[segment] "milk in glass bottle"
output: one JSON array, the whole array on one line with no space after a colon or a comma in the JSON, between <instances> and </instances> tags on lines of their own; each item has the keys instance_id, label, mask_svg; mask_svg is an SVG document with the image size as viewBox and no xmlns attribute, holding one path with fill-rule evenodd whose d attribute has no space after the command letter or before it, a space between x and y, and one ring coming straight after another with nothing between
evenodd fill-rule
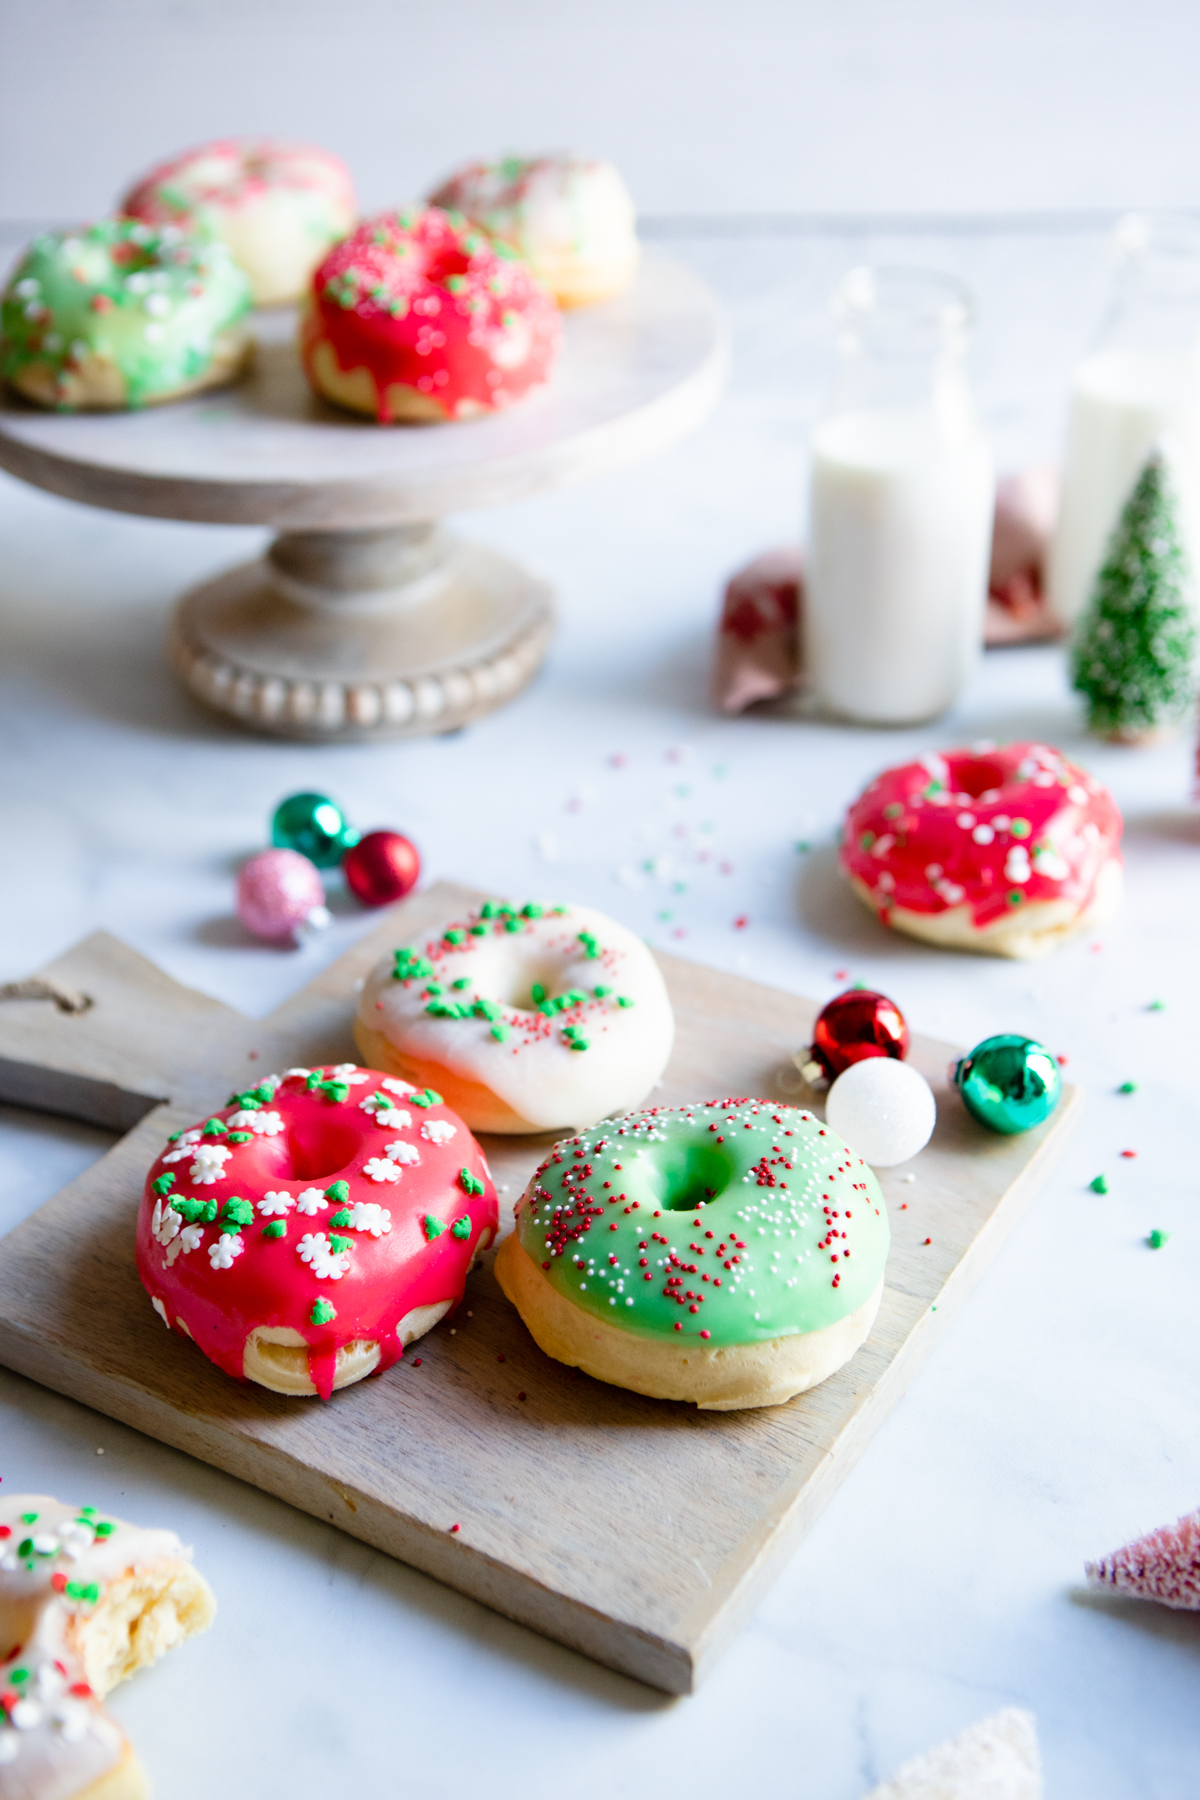
<instances>
[{"instance_id":1,"label":"milk in glass bottle","mask_svg":"<svg viewBox=\"0 0 1200 1800\"><path fill-rule=\"evenodd\" d=\"M827 710L853 721L892 725L925 722L946 710L964 687L981 649L994 500L994 473L989 446L977 419L962 362L973 309L966 288L948 276L920 269L863 267L849 272L834 293L832 307L838 333L839 371L830 406L814 432L809 553L802 627L805 665L817 699Z\"/></svg>"},{"instance_id":2,"label":"milk in glass bottle","mask_svg":"<svg viewBox=\"0 0 1200 1800\"><path fill-rule=\"evenodd\" d=\"M1159 448L1170 465L1180 502L1180 527L1194 569L1200 571L1200 527L1200 221L1185 215L1129 215L1119 223L1113 242L1114 279L1110 304L1097 340L1074 374L1064 471L1062 507L1049 558L1048 587L1051 608L1061 623L1070 626L1086 606L1112 531L1150 453Z\"/></svg>"}]
</instances>

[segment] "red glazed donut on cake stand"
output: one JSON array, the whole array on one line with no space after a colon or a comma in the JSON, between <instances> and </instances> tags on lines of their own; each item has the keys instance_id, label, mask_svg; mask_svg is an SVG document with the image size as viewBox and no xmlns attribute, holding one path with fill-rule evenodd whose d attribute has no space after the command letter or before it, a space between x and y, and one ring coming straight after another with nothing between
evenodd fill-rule
<instances>
[{"instance_id":1,"label":"red glazed donut on cake stand","mask_svg":"<svg viewBox=\"0 0 1200 1800\"><path fill-rule=\"evenodd\" d=\"M301 330L301 353L309 381L326 398L385 423L397 421L437 422L465 419L504 409L548 381L562 334L558 307L515 254L457 216L431 207L383 214L367 221L328 254L316 270Z\"/></svg>"},{"instance_id":2,"label":"red glazed donut on cake stand","mask_svg":"<svg viewBox=\"0 0 1200 1800\"><path fill-rule=\"evenodd\" d=\"M1119 904L1123 879L1120 812L1105 787L1049 745L1020 742L947 751L887 770L874 780L847 812L839 861L857 894L887 926L938 946L1032 959L1108 919Z\"/></svg>"},{"instance_id":3,"label":"red glazed donut on cake stand","mask_svg":"<svg viewBox=\"0 0 1200 1800\"><path fill-rule=\"evenodd\" d=\"M288 1395L330 1394L396 1362L405 1348L460 1303L468 1270L498 1230L498 1202L484 1156L469 1130L435 1093L373 1070L347 1064L270 1076L191 1129L173 1135L149 1172L139 1213L136 1251L139 1276L164 1324L186 1335L226 1373Z\"/></svg>"}]
</instances>

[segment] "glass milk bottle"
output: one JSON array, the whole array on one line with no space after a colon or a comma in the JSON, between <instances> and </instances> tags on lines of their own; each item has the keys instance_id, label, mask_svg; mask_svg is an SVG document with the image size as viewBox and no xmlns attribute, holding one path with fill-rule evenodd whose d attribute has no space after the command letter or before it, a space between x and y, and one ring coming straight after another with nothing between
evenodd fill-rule
<instances>
[{"instance_id":1,"label":"glass milk bottle","mask_svg":"<svg viewBox=\"0 0 1200 1800\"><path fill-rule=\"evenodd\" d=\"M841 363L830 406L814 432L809 550L802 626L806 669L819 703L848 720L891 726L935 718L952 704L972 672L982 641L994 499L994 474L989 447L978 423L962 362L973 307L965 287L948 276L920 269L862 267L848 273L832 296Z\"/></svg>"},{"instance_id":2,"label":"glass milk bottle","mask_svg":"<svg viewBox=\"0 0 1200 1800\"><path fill-rule=\"evenodd\" d=\"M1097 341L1074 374L1064 471L1062 506L1047 569L1051 609L1064 625L1070 625L1086 606L1110 536L1148 456L1157 446L1171 465L1180 502L1180 527L1194 567L1199 570L1200 532L1200 221L1182 215L1130 215L1119 224L1113 243L1115 273L1110 306Z\"/></svg>"}]
</instances>

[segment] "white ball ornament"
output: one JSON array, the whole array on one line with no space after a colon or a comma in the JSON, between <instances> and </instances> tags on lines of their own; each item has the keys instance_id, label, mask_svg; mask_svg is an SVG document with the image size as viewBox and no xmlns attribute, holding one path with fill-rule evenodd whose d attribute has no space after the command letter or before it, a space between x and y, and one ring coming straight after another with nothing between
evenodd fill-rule
<instances>
[{"instance_id":1,"label":"white ball ornament","mask_svg":"<svg viewBox=\"0 0 1200 1800\"><path fill-rule=\"evenodd\" d=\"M853 1064L838 1077L829 1089L826 1106L826 1123L871 1167L892 1167L913 1157L929 1142L936 1120L936 1103L928 1083L914 1068L890 1057L872 1057Z\"/></svg>"}]
</instances>

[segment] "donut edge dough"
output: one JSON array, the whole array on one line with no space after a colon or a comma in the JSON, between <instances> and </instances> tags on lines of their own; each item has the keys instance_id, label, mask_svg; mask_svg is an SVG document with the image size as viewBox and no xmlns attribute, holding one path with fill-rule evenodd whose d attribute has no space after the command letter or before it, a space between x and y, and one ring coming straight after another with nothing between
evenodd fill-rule
<instances>
[{"instance_id":1,"label":"donut edge dough","mask_svg":"<svg viewBox=\"0 0 1200 1800\"><path fill-rule=\"evenodd\" d=\"M151 1791L145 1770L129 1742L124 1740L119 1762L85 1787L77 1790L70 1796L70 1800L151 1800Z\"/></svg>"},{"instance_id":2,"label":"donut edge dough","mask_svg":"<svg viewBox=\"0 0 1200 1800\"><path fill-rule=\"evenodd\" d=\"M9 385L35 404L53 410L86 411L110 411L131 410L126 379L113 359L89 353L59 383L55 367L35 360L8 377ZM166 404L211 388L227 385L239 378L253 359L254 336L248 325L231 327L214 337L211 358L204 372L191 381L145 396L137 408Z\"/></svg>"},{"instance_id":3,"label":"donut edge dough","mask_svg":"<svg viewBox=\"0 0 1200 1800\"><path fill-rule=\"evenodd\" d=\"M310 1376L308 1360L311 1345L292 1327L254 1327L246 1337L242 1370L246 1379L274 1392L291 1396L313 1396L318 1392ZM334 1391L360 1382L374 1372L380 1361L380 1345L376 1340L358 1339L337 1349ZM412 1309L399 1322L395 1330L404 1348L425 1335L454 1307L454 1301L449 1299ZM491 1235L483 1232L476 1253L487 1247L483 1240Z\"/></svg>"},{"instance_id":4,"label":"donut edge dough","mask_svg":"<svg viewBox=\"0 0 1200 1800\"><path fill-rule=\"evenodd\" d=\"M461 401L457 412L451 412L433 398L404 383L390 383L381 393L374 375L364 363L346 371L340 367L332 345L321 333L319 323L304 327L304 357L312 383L322 397L343 408L385 423L430 424L455 423L467 419L486 416L488 409L469 399Z\"/></svg>"},{"instance_id":5,"label":"donut edge dough","mask_svg":"<svg viewBox=\"0 0 1200 1800\"><path fill-rule=\"evenodd\" d=\"M417 1089L430 1087L442 1096L447 1106L464 1120L470 1130L501 1135L540 1135L548 1131L544 1125L530 1122L511 1108L483 1083L466 1081L444 1065L431 1061L420 1061L401 1052L380 1032L356 1017L353 1028L355 1041L367 1067L383 1070L408 1082ZM569 1130L574 1122L564 1121L560 1129Z\"/></svg>"},{"instance_id":6,"label":"donut edge dough","mask_svg":"<svg viewBox=\"0 0 1200 1800\"><path fill-rule=\"evenodd\" d=\"M943 949L963 950L1021 960L1038 960L1074 937L1105 923L1118 911L1123 891L1123 865L1119 855L1108 858L1098 874L1091 904L1081 908L1064 899L1034 902L1013 914L1006 914L983 927L974 926L970 904L965 903L938 913L922 913L900 907L887 908L886 926ZM884 922L870 889L854 874L847 877L857 897L880 921Z\"/></svg>"},{"instance_id":7,"label":"donut edge dough","mask_svg":"<svg viewBox=\"0 0 1200 1800\"><path fill-rule=\"evenodd\" d=\"M654 1398L694 1403L700 1410L727 1411L780 1405L823 1382L849 1361L868 1337L878 1312L884 1285L883 1277L865 1303L831 1326L806 1333L791 1334L763 1342L713 1347L690 1338L677 1344L620 1329L570 1303L552 1287L513 1233L502 1242L494 1262L496 1278L538 1345L546 1354L601 1381Z\"/></svg>"}]
</instances>

